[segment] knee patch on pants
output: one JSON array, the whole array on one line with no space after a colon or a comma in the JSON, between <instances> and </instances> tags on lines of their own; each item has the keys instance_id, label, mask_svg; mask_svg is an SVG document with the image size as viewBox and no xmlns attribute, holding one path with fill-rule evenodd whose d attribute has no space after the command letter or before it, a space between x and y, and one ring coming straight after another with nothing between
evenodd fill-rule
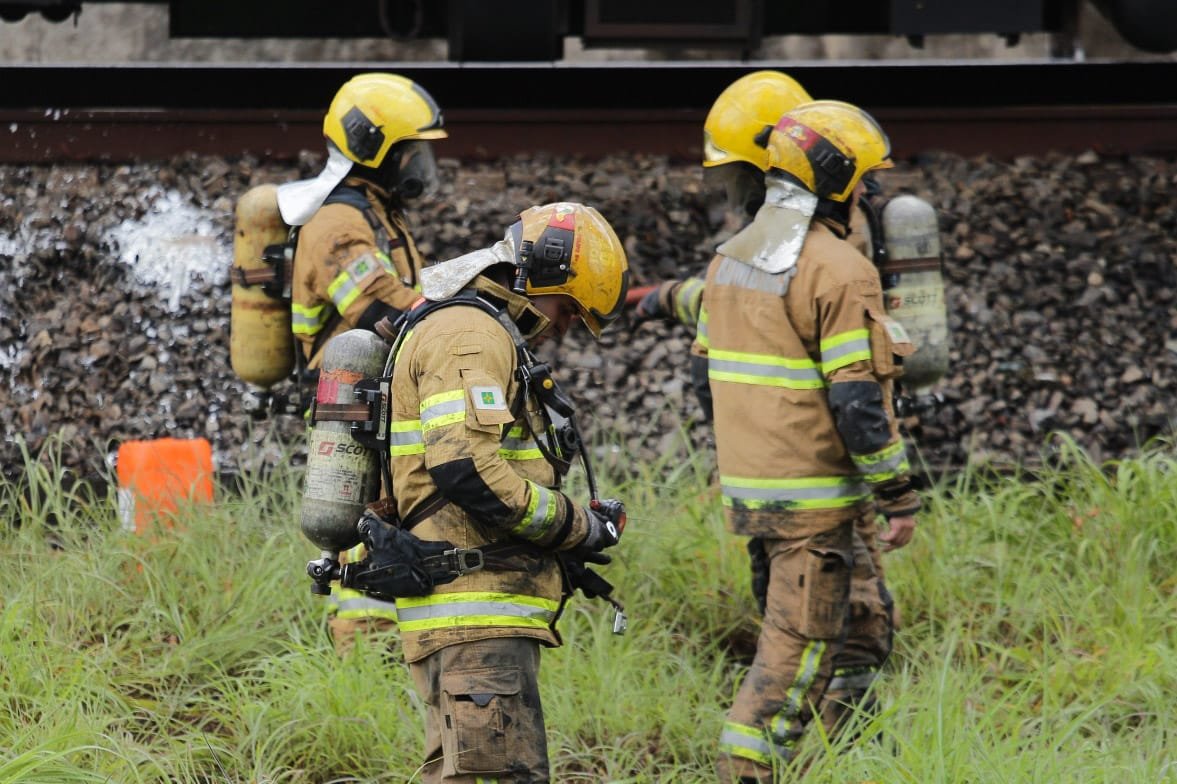
<instances>
[{"instance_id":1,"label":"knee patch on pants","mask_svg":"<svg viewBox=\"0 0 1177 784\"><path fill-rule=\"evenodd\" d=\"M518 715L522 677L517 669L483 668L454 671L444 674L441 679L443 721L442 740L445 774L505 773L520 756L521 741L514 717Z\"/></svg>"}]
</instances>

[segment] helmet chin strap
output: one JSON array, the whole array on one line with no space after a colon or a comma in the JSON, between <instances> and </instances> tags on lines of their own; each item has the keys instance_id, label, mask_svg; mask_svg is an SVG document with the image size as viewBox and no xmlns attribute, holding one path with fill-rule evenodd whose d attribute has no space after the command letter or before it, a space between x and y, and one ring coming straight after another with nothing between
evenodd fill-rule
<instances>
[{"instance_id":1,"label":"helmet chin strap","mask_svg":"<svg viewBox=\"0 0 1177 784\"><path fill-rule=\"evenodd\" d=\"M850 201L843 202L839 202L829 199L821 199L818 203L815 213L816 217L828 219L834 222L847 233L849 232L850 214Z\"/></svg>"}]
</instances>

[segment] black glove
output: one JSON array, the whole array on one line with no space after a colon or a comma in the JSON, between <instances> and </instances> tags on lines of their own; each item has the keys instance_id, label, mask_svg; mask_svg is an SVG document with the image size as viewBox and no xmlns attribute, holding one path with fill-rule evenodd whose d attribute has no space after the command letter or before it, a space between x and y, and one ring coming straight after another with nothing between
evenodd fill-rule
<instances>
[{"instance_id":1,"label":"black glove","mask_svg":"<svg viewBox=\"0 0 1177 784\"><path fill-rule=\"evenodd\" d=\"M585 511L589 521L589 530L580 547L591 552L597 552L616 545L619 541L625 526L626 516L624 504L617 499L594 499Z\"/></svg>"},{"instance_id":2,"label":"black glove","mask_svg":"<svg viewBox=\"0 0 1177 784\"><path fill-rule=\"evenodd\" d=\"M582 550L575 550L570 552L560 554L560 558L568 585L569 591L579 590L587 598L609 597L613 590L613 585L606 580L586 565L586 561L601 564L611 561L609 556L599 553L586 553Z\"/></svg>"},{"instance_id":3,"label":"black glove","mask_svg":"<svg viewBox=\"0 0 1177 784\"><path fill-rule=\"evenodd\" d=\"M635 311L636 316L640 320L645 320L657 318L664 318L665 314L662 311L659 295L661 290L661 286L655 286L652 290L645 294L639 301Z\"/></svg>"}]
</instances>

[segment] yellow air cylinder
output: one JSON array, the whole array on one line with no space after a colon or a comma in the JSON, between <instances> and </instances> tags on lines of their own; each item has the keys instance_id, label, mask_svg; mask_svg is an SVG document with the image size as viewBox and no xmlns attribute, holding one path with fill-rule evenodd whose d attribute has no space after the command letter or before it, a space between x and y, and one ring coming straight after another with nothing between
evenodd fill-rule
<instances>
[{"instance_id":1,"label":"yellow air cylinder","mask_svg":"<svg viewBox=\"0 0 1177 784\"><path fill-rule=\"evenodd\" d=\"M266 389L289 376L294 368L294 348L289 304L279 297L266 292L260 285L244 285L234 277L231 296L230 359L232 368L238 377L249 384ZM268 245L285 242L289 229L282 220L278 207L276 185L260 185L249 190L239 199L236 209L234 265L244 271L265 270L270 267L263 259L263 251Z\"/></svg>"},{"instance_id":2,"label":"yellow air cylinder","mask_svg":"<svg viewBox=\"0 0 1177 784\"><path fill-rule=\"evenodd\" d=\"M913 195L900 195L887 202L882 211L882 225L887 254L881 270L885 288L884 297L888 314L903 326L917 347L915 354L905 358L902 382L907 390L918 395L944 377L948 368L949 337L938 223L935 209L925 201Z\"/></svg>"}]
</instances>

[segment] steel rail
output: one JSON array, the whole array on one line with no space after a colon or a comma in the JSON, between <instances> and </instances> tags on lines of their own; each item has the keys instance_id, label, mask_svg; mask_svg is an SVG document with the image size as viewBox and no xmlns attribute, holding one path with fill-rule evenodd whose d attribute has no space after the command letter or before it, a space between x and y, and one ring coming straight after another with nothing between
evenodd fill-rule
<instances>
[{"instance_id":1,"label":"steel rail","mask_svg":"<svg viewBox=\"0 0 1177 784\"><path fill-rule=\"evenodd\" d=\"M697 160L703 119L712 98L738 76L763 67L783 67L817 96L836 96L871 109L889 131L899 157L939 149L966 155L991 154L999 157L1092 149L1105 154L1168 153L1177 151L1177 60L1077 63L1069 61L961 62L520 64L389 63L236 65L149 63L91 66L7 65L0 72L0 163L100 160L113 161L159 159L185 153L291 158L304 149L319 150L321 113L339 84L355 73L379 68L405 74L426 86L444 108L451 137L439 144L439 154L462 158L482 158L536 151L593 156L622 151L656 153Z\"/></svg>"}]
</instances>

